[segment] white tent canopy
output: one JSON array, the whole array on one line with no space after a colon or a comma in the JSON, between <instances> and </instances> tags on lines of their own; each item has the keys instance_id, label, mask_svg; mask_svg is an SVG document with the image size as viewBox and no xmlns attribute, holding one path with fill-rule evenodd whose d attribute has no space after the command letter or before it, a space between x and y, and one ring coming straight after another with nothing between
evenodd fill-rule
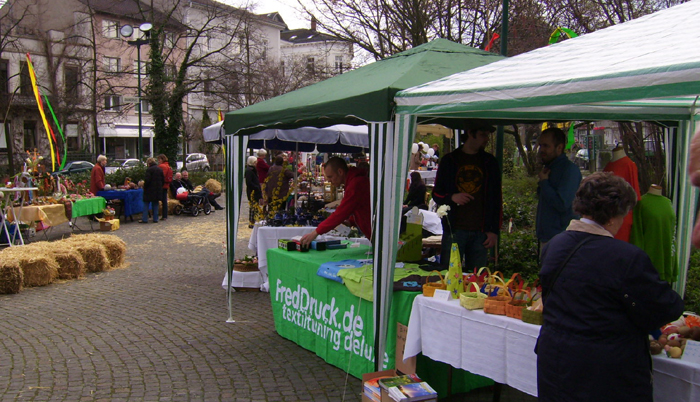
<instances>
[{"instance_id":1,"label":"white tent canopy","mask_svg":"<svg viewBox=\"0 0 700 402\"><path fill-rule=\"evenodd\" d=\"M367 125L357 126L342 124L322 128L310 127L303 127L292 129L266 129L249 136L248 148L264 148L280 150L293 150L305 152L312 152L315 148L320 152L341 152L348 153L365 151L369 149L369 134ZM219 122L204 128L203 135L205 141L221 143L225 135L223 122Z\"/></svg>"},{"instance_id":2,"label":"white tent canopy","mask_svg":"<svg viewBox=\"0 0 700 402\"><path fill-rule=\"evenodd\" d=\"M688 144L697 125L700 85L700 0L695 0L644 17L487 65L402 91L397 94L397 122L403 136L412 137L416 118L481 118L504 123L552 120L646 120L667 122L667 169L669 188L667 192L675 205L677 217L677 256L681 273L675 288L682 293L685 287L685 279L697 193L689 184L686 173Z\"/></svg>"}]
</instances>

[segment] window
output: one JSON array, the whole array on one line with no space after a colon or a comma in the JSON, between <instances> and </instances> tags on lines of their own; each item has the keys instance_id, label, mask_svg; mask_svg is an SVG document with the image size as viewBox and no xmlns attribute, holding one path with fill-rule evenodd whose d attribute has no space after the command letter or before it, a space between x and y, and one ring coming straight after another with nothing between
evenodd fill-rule
<instances>
[{"instance_id":1,"label":"window","mask_svg":"<svg viewBox=\"0 0 700 402\"><path fill-rule=\"evenodd\" d=\"M65 95L67 99L75 100L79 100L79 71L78 67L74 66L66 66L64 73L64 79Z\"/></svg>"},{"instance_id":2,"label":"window","mask_svg":"<svg viewBox=\"0 0 700 402\"><path fill-rule=\"evenodd\" d=\"M7 139L5 133L5 123L4 121L0 121L0 149L7 149ZM8 124L9 126L9 121Z\"/></svg>"},{"instance_id":3,"label":"window","mask_svg":"<svg viewBox=\"0 0 700 402\"><path fill-rule=\"evenodd\" d=\"M208 79L205 79L203 83L203 90L204 96L209 96L211 95L212 85L212 80Z\"/></svg>"},{"instance_id":4,"label":"window","mask_svg":"<svg viewBox=\"0 0 700 402\"><path fill-rule=\"evenodd\" d=\"M119 26L118 22L110 20L103 20L102 23L103 32L103 36L109 38L118 38L119 36Z\"/></svg>"},{"instance_id":5,"label":"window","mask_svg":"<svg viewBox=\"0 0 700 402\"><path fill-rule=\"evenodd\" d=\"M117 95L106 95L104 99L105 99L105 110L110 111L119 111L120 109L120 97Z\"/></svg>"},{"instance_id":6,"label":"window","mask_svg":"<svg viewBox=\"0 0 700 402\"><path fill-rule=\"evenodd\" d=\"M165 37L165 44L167 48L175 48L176 44L176 37L174 33L172 32L166 32Z\"/></svg>"},{"instance_id":7,"label":"window","mask_svg":"<svg viewBox=\"0 0 700 402\"><path fill-rule=\"evenodd\" d=\"M143 98L140 102L141 106L141 112L144 113L150 113L150 104L147 100L143 100Z\"/></svg>"},{"instance_id":8,"label":"window","mask_svg":"<svg viewBox=\"0 0 700 402\"><path fill-rule=\"evenodd\" d=\"M309 74L313 74L315 70L315 60L313 57L309 57L307 58L306 67L307 71Z\"/></svg>"},{"instance_id":9,"label":"window","mask_svg":"<svg viewBox=\"0 0 700 402\"><path fill-rule=\"evenodd\" d=\"M262 60L266 60L267 58L268 42L267 40L263 40L262 46L262 50L261 55Z\"/></svg>"},{"instance_id":10,"label":"window","mask_svg":"<svg viewBox=\"0 0 700 402\"><path fill-rule=\"evenodd\" d=\"M33 151L36 147L37 144L36 139L36 121L24 121L24 151Z\"/></svg>"},{"instance_id":11,"label":"window","mask_svg":"<svg viewBox=\"0 0 700 402\"><path fill-rule=\"evenodd\" d=\"M343 56L335 56L335 70L337 74L341 74L343 71Z\"/></svg>"},{"instance_id":12,"label":"window","mask_svg":"<svg viewBox=\"0 0 700 402\"><path fill-rule=\"evenodd\" d=\"M175 65L171 64L166 64L165 67L165 73L168 78L174 79L176 76L176 70Z\"/></svg>"},{"instance_id":13,"label":"window","mask_svg":"<svg viewBox=\"0 0 700 402\"><path fill-rule=\"evenodd\" d=\"M0 94L9 94L9 73L8 68L9 68L7 60L0 60Z\"/></svg>"},{"instance_id":14,"label":"window","mask_svg":"<svg viewBox=\"0 0 700 402\"><path fill-rule=\"evenodd\" d=\"M106 57L105 55L104 60L105 71L112 73L116 73L120 71L121 71L121 60L120 58L110 57Z\"/></svg>"},{"instance_id":15,"label":"window","mask_svg":"<svg viewBox=\"0 0 700 402\"><path fill-rule=\"evenodd\" d=\"M23 95L30 95L33 93L30 76L28 65L25 61L20 61L20 93Z\"/></svg>"}]
</instances>

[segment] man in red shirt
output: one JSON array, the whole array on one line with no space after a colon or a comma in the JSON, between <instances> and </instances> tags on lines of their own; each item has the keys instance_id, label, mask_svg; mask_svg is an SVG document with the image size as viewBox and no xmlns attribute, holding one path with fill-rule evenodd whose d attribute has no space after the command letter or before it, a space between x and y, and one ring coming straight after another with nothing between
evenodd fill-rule
<instances>
[{"instance_id":1,"label":"man in red shirt","mask_svg":"<svg viewBox=\"0 0 700 402\"><path fill-rule=\"evenodd\" d=\"M328 232L347 220L352 224L356 225L367 238L371 239L371 211L369 178L366 170L348 166L343 158L333 157L324 166L324 175L336 188L345 185L345 192L340 204L332 214L322 222L318 226L314 231L305 235L301 238L301 244L307 247L319 235Z\"/></svg>"}]
</instances>

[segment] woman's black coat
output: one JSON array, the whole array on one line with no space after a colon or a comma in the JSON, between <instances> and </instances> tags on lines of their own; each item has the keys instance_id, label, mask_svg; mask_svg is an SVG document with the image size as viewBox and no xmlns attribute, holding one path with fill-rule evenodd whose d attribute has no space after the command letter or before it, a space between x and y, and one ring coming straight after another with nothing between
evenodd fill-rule
<instances>
[{"instance_id":1,"label":"woman's black coat","mask_svg":"<svg viewBox=\"0 0 700 402\"><path fill-rule=\"evenodd\" d=\"M652 367L648 338L649 332L680 317L683 311L683 301L667 282L662 281L646 253L635 246L614 238L589 232L572 230L573 226L593 226L575 220L568 230L554 237L544 249L540 276L546 298L544 302L544 323L539 336L537 349L538 361L538 387L539 401L609 401L652 402ZM554 273L578 243L585 238L590 238L571 258L552 288Z\"/></svg>"},{"instance_id":2,"label":"woman's black coat","mask_svg":"<svg viewBox=\"0 0 700 402\"><path fill-rule=\"evenodd\" d=\"M157 165L153 165L148 167L145 173L145 176L143 192L143 202L158 202L162 197L162 189L164 181L164 175L162 169Z\"/></svg>"}]
</instances>

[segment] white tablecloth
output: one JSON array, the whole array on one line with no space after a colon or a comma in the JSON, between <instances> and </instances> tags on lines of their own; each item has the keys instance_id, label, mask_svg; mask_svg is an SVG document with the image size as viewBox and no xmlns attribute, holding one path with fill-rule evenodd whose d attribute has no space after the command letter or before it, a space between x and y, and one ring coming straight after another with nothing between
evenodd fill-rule
<instances>
[{"instance_id":1,"label":"white tablecloth","mask_svg":"<svg viewBox=\"0 0 700 402\"><path fill-rule=\"evenodd\" d=\"M419 295L414 299L409 325L405 349L404 358L414 356L421 352L432 359L490 378L497 382L505 384L537 397L536 356L534 352L535 343L539 334L540 326L525 323L509 317L485 314L482 310L469 311L460 306L458 299L445 302ZM659 355L654 357L654 391L655 401L696 402L700 400L700 365L689 363Z\"/></svg>"},{"instance_id":2,"label":"white tablecloth","mask_svg":"<svg viewBox=\"0 0 700 402\"><path fill-rule=\"evenodd\" d=\"M410 173L414 172L418 172L426 185L430 184L434 184L435 179L436 177L437 169L434 169L429 171L427 170L415 170L409 171L409 175L408 180L410 185Z\"/></svg>"}]
</instances>

